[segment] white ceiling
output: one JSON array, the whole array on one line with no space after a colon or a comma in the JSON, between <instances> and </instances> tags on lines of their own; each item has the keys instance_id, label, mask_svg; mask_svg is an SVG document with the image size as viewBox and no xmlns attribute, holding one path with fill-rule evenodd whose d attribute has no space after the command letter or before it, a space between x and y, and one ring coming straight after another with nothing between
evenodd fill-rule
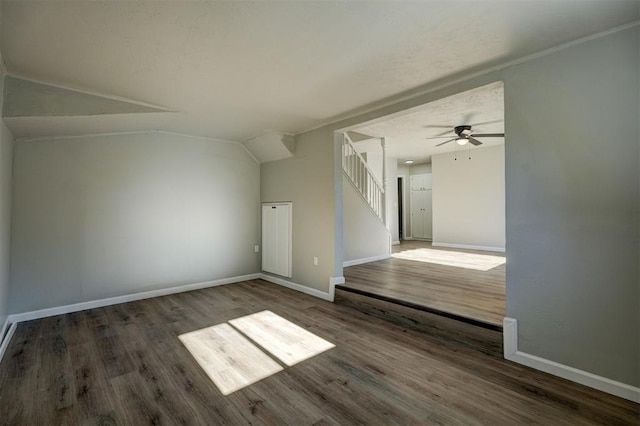
<instances>
[{"instance_id":1,"label":"white ceiling","mask_svg":"<svg viewBox=\"0 0 640 426\"><path fill-rule=\"evenodd\" d=\"M431 83L439 82L552 47L581 37L637 20L640 16L638 0L499 0L375 2L331 1L59 1L3 0L1 11L1 52L10 74L96 93L160 106L177 113L79 117L7 118L7 122L17 136L156 129L242 141L268 130L296 133L329 121L343 113Z\"/></svg>"},{"instance_id":2,"label":"white ceiling","mask_svg":"<svg viewBox=\"0 0 640 426\"><path fill-rule=\"evenodd\" d=\"M478 147L470 146L460 147L453 142L437 147L436 145L455 137L454 127L460 125L472 125L472 133L504 133L504 99L503 83L497 82L429 103L388 119L383 118L372 123L354 128L353 131L378 138L385 137L387 156L401 160L412 160L416 163L430 162L432 155L457 150L478 149L485 147L504 144L505 138L477 138L484 144ZM381 147L379 139L355 142L356 149L360 152L381 152ZM447 136L437 139L427 139L443 135Z\"/></svg>"}]
</instances>

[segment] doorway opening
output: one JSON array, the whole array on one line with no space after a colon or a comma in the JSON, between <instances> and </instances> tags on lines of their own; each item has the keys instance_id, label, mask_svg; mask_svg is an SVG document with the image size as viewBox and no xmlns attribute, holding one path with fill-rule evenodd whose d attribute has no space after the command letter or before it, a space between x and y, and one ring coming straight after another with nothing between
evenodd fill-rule
<instances>
[{"instance_id":1,"label":"doorway opening","mask_svg":"<svg viewBox=\"0 0 640 426\"><path fill-rule=\"evenodd\" d=\"M343 288L372 293L377 298L386 298L422 307L426 310L476 322L495 329L501 326L506 310L506 290L504 148L504 95L502 82L496 82L428 103L412 109L347 128L354 151L370 152L372 140L382 140L383 157L379 160L384 166L384 205L388 213L381 229L355 228L354 223L362 227L366 220L364 209L356 216L355 210L348 211L349 207L357 204L357 199L350 200L346 190L343 200L343 218L349 217L350 223L343 222L343 241L351 254L380 245L381 253L368 252L360 260L344 257L343 272L346 281ZM383 247L384 231L388 232L393 245L391 251ZM379 241L372 239L379 234Z\"/></svg>"},{"instance_id":2,"label":"doorway opening","mask_svg":"<svg viewBox=\"0 0 640 426\"><path fill-rule=\"evenodd\" d=\"M398 238L398 242L404 240L405 233L404 220L404 176L398 176L397 180L397 184L398 214L398 231L399 233Z\"/></svg>"}]
</instances>

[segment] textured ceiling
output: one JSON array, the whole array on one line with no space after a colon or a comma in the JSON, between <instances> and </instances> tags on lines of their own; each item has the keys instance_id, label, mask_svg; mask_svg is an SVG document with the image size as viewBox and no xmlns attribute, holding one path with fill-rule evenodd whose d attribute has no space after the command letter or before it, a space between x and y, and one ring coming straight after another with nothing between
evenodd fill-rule
<instances>
[{"instance_id":1,"label":"textured ceiling","mask_svg":"<svg viewBox=\"0 0 640 426\"><path fill-rule=\"evenodd\" d=\"M158 129L242 141L268 130L294 133L322 124L346 112L416 88L537 52L585 36L639 19L638 0L523 0L375 2L327 1L282 2L270 1L211 2L207 1L16 1L1 1L1 49L9 74L162 107L177 113L144 114L134 117L118 116L22 118L6 120L17 136L29 136L80 132Z\"/></svg>"},{"instance_id":2,"label":"textured ceiling","mask_svg":"<svg viewBox=\"0 0 640 426\"><path fill-rule=\"evenodd\" d=\"M401 115L395 115L391 118L377 120L373 123L357 127L354 131L378 138L385 137L387 156L401 160L413 160L417 163L429 162L432 155L457 150L477 149L484 147L504 144L506 138L477 138L484 144L478 147L468 146L462 148L452 142L439 147L435 145L455 137L454 127L460 125L471 125L473 133L504 133L504 98L503 83L497 82L435 101L413 109ZM354 143L358 152L381 151L381 146L378 139ZM427 139L442 136L438 139Z\"/></svg>"}]
</instances>

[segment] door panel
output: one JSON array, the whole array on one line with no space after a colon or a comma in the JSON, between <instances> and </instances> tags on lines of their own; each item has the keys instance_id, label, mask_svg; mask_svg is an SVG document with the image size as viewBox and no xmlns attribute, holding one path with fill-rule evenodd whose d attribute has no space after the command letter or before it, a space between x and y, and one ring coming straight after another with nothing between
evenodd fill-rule
<instances>
[{"instance_id":1,"label":"door panel","mask_svg":"<svg viewBox=\"0 0 640 426\"><path fill-rule=\"evenodd\" d=\"M286 277L291 277L291 204L263 204L262 209L262 270Z\"/></svg>"}]
</instances>

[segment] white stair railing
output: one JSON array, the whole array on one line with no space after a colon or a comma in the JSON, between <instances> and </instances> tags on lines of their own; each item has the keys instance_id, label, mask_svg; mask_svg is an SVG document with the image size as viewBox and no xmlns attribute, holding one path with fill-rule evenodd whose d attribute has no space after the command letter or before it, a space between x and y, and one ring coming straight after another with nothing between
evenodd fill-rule
<instances>
[{"instance_id":1,"label":"white stair railing","mask_svg":"<svg viewBox=\"0 0 640 426\"><path fill-rule=\"evenodd\" d=\"M381 221L385 223L385 193L383 184L377 179L360 153L355 150L353 143L347 134L343 132L342 155L342 164L343 170L351 182Z\"/></svg>"}]
</instances>

